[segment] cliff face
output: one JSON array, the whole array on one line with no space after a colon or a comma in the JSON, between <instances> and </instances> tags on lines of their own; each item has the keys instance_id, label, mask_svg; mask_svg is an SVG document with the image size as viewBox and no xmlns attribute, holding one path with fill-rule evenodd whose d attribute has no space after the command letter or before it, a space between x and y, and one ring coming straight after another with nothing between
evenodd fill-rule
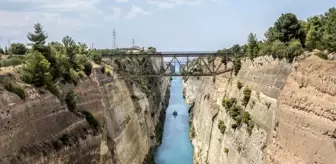
<instances>
[{"instance_id":1,"label":"cliff face","mask_svg":"<svg viewBox=\"0 0 336 164\"><path fill-rule=\"evenodd\" d=\"M335 120L336 114L335 103L336 69L336 63L323 61L314 57L303 60L295 64L290 64L285 61L274 60L270 57L260 57L251 62L250 60L242 61L242 68L236 77L228 73L217 76L214 84L212 78L190 78L184 85L184 90L187 102L195 102L192 113L192 123L194 134L192 141L195 147L194 152L194 163L204 164L231 163L247 164L274 163L314 163L335 163L336 150L335 143ZM245 124L240 127L233 127L236 122L222 104L223 97L228 99L236 98L238 106L242 106L244 111L248 112L253 123L252 128ZM243 107L242 102L244 95L243 91L246 86L252 90L251 95L246 107ZM225 123L225 132L221 133L219 126L220 121ZM240 90L237 86L238 81L243 84ZM252 129L250 135L248 129Z\"/></svg>"},{"instance_id":2,"label":"cliff face","mask_svg":"<svg viewBox=\"0 0 336 164\"><path fill-rule=\"evenodd\" d=\"M80 163L89 163L138 164L143 162L150 148L157 144L155 129L162 110L164 110L168 104L169 78L159 78L150 85L150 89L144 91L141 85L130 80L116 79L103 73L100 67L96 66L93 70L92 74L84 79L77 86L67 85L63 86L64 90L73 88L77 95L76 100L77 108L76 112L72 112L55 96L46 91L26 85L25 90L27 96L26 100L21 100L17 95L6 90L0 84L0 163L67 163L71 164Z\"/></svg>"}]
</instances>

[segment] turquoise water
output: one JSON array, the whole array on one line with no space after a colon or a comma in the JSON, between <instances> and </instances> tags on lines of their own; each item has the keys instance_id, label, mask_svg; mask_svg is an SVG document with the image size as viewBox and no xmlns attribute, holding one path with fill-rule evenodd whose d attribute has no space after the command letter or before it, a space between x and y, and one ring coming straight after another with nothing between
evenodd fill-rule
<instances>
[{"instance_id":1,"label":"turquoise water","mask_svg":"<svg viewBox=\"0 0 336 164\"><path fill-rule=\"evenodd\" d=\"M188 108L188 106L183 98L182 85L182 79L179 77L173 77L171 84L169 105L166 112L166 116L164 125L164 129L162 141L162 144L158 147L156 155L156 160L155 158L157 164L192 164L193 152L193 146L190 141L189 136ZM178 113L176 118L172 115L175 109Z\"/></svg>"}]
</instances>

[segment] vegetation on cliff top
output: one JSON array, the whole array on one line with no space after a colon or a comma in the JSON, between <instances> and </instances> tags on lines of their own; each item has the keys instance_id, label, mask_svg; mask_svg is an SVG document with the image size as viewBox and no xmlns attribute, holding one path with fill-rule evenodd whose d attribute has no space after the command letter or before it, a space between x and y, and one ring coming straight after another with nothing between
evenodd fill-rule
<instances>
[{"instance_id":1,"label":"vegetation on cliff top","mask_svg":"<svg viewBox=\"0 0 336 164\"><path fill-rule=\"evenodd\" d=\"M250 33L248 36L247 44L241 45L236 44L227 49L218 50L218 52L222 52L230 54L234 54L235 58L233 61L235 75L237 75L240 69L240 58L244 57L248 57L252 60L256 57L266 55L270 55L278 59L286 58L290 63L297 56L301 55L304 50L312 51L313 49L326 50L329 52L336 52L336 8L330 8L325 14L311 17L306 20L300 20L292 13L286 13L281 15L265 33L265 40L257 40L256 34ZM317 55L323 59L327 59L326 55L322 52Z\"/></svg>"}]
</instances>

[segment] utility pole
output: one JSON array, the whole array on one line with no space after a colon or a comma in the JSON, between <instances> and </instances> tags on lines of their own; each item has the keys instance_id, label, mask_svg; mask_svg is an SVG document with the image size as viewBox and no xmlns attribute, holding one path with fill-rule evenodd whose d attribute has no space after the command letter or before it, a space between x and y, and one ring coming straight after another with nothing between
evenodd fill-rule
<instances>
[{"instance_id":1,"label":"utility pole","mask_svg":"<svg viewBox=\"0 0 336 164\"><path fill-rule=\"evenodd\" d=\"M116 33L114 28L113 31L113 49L116 49Z\"/></svg>"},{"instance_id":2,"label":"utility pole","mask_svg":"<svg viewBox=\"0 0 336 164\"><path fill-rule=\"evenodd\" d=\"M135 42L134 37L132 41L132 45L134 48Z\"/></svg>"},{"instance_id":3,"label":"utility pole","mask_svg":"<svg viewBox=\"0 0 336 164\"><path fill-rule=\"evenodd\" d=\"M93 50L93 42L91 45L91 50Z\"/></svg>"}]
</instances>

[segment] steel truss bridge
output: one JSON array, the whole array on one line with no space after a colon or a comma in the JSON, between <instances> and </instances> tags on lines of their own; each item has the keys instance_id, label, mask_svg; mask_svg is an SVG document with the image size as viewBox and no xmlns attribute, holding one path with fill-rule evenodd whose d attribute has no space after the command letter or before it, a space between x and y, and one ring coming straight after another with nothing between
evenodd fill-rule
<instances>
[{"instance_id":1,"label":"steel truss bridge","mask_svg":"<svg viewBox=\"0 0 336 164\"><path fill-rule=\"evenodd\" d=\"M227 69L227 62L231 61L232 55L224 53L214 52L158 52L154 53L136 53L128 54L124 53L108 54L102 54L103 58L115 59L120 58L128 58L132 59L140 58L145 59L143 63L141 63L139 70L142 70L146 64L146 63L150 61L149 59L153 59L160 62L160 66L154 65L158 71L154 73L142 73L139 71L129 72L125 72L121 71L121 76L144 76L148 77L165 76L182 76L186 77L193 76L211 76L215 77L216 75L229 72L233 69ZM220 58L220 62L215 63L216 59L218 61ZM178 67L179 71L176 72L176 66Z\"/></svg>"}]
</instances>

